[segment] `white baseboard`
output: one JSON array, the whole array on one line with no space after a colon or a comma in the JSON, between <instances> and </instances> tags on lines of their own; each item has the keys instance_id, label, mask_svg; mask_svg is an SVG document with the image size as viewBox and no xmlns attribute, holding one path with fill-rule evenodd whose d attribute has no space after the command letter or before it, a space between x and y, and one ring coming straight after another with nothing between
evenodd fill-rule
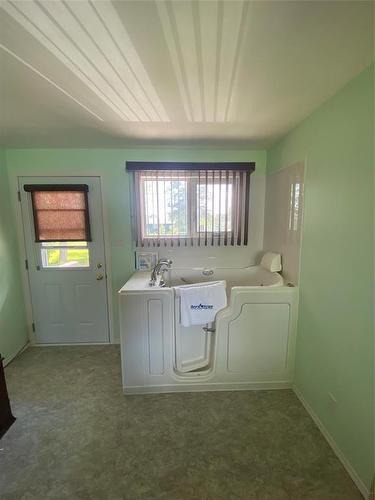
<instances>
[{"instance_id":1,"label":"white baseboard","mask_svg":"<svg viewBox=\"0 0 375 500\"><path fill-rule=\"evenodd\" d=\"M104 346L115 345L117 344L113 343L107 341L105 342L78 342L56 343L35 343L34 342L33 347L65 347L84 346Z\"/></svg>"},{"instance_id":2,"label":"white baseboard","mask_svg":"<svg viewBox=\"0 0 375 500\"><path fill-rule=\"evenodd\" d=\"M15 353L12 354L6 357L3 362L4 367L6 366L14 359L28 348L30 344L28 341L22 348Z\"/></svg>"},{"instance_id":3,"label":"white baseboard","mask_svg":"<svg viewBox=\"0 0 375 500\"><path fill-rule=\"evenodd\" d=\"M293 390L300 401L313 420L328 443L344 467L359 490L362 495L366 500L370 499L370 492L362 481L353 467L330 434L314 411L304 398L297 388L294 385Z\"/></svg>"}]
</instances>

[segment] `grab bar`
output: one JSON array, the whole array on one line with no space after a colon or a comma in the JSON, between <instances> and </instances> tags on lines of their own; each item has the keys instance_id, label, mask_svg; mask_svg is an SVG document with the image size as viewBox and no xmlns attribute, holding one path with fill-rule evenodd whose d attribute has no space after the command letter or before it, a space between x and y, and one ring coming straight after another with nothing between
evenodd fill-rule
<instances>
[{"instance_id":1,"label":"grab bar","mask_svg":"<svg viewBox=\"0 0 375 500\"><path fill-rule=\"evenodd\" d=\"M215 333L216 331L216 329L214 328L204 327L202 328L205 333Z\"/></svg>"}]
</instances>

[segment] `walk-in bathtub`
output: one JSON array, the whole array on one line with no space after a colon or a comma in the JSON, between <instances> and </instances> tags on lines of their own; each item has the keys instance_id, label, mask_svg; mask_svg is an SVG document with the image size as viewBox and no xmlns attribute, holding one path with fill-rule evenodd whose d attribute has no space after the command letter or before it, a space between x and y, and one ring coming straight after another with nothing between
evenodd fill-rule
<instances>
[{"instance_id":1,"label":"walk-in bathtub","mask_svg":"<svg viewBox=\"0 0 375 500\"><path fill-rule=\"evenodd\" d=\"M166 287L149 287L150 272L136 272L120 290L121 353L122 361L123 388L125 393L152 393L163 392L284 388L291 387L293 375L295 332L297 297L296 288L284 285L283 278L277 273L272 273L258 266L245 268L190 269L184 268L172 269L166 279ZM217 313L214 323L202 326L184 327L180 324L180 302L178 285L225 279L227 286L228 306Z\"/></svg>"}]
</instances>

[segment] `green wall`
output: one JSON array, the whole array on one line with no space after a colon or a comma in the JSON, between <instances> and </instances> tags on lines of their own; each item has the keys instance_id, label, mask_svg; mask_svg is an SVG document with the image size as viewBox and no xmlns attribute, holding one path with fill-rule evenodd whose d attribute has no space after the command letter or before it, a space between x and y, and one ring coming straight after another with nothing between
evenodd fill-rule
<instances>
[{"instance_id":1,"label":"green wall","mask_svg":"<svg viewBox=\"0 0 375 500\"><path fill-rule=\"evenodd\" d=\"M119 340L118 306L118 297L117 292L134 271L134 256L131 235L129 193L129 176L125 172L125 164L127 160L154 161L256 161L256 172L252 175L264 175L266 168L266 151L217 150L169 148L154 148L152 149L103 149L99 150L91 149L53 149L37 150L33 149L13 150L6 150L8 174L11 179L23 175L101 175L103 192L105 215L107 215L109 234L109 256L112 273L112 295L114 332L115 340Z\"/></svg>"},{"instance_id":2,"label":"green wall","mask_svg":"<svg viewBox=\"0 0 375 500\"><path fill-rule=\"evenodd\" d=\"M374 392L374 326L373 319L374 297L373 293L374 277L373 215L374 161L373 151L374 135L374 77L372 66L347 85L269 151L267 168L271 171L305 159L307 168L304 221L302 241L300 294L295 386L319 418L369 490L374 468L373 458L374 428L373 400ZM338 400L335 408L329 401L328 391Z\"/></svg>"},{"instance_id":3,"label":"green wall","mask_svg":"<svg viewBox=\"0 0 375 500\"><path fill-rule=\"evenodd\" d=\"M21 350L27 342L28 338L25 308L19 266L17 240L10 208L9 190L5 164L5 152L0 149L0 354L7 360Z\"/></svg>"},{"instance_id":4,"label":"green wall","mask_svg":"<svg viewBox=\"0 0 375 500\"><path fill-rule=\"evenodd\" d=\"M301 269L300 300L296 368L296 387L318 416L368 488L374 468L372 460L373 426L373 305L373 149L373 72L370 68L350 83L269 151L267 159L270 171L307 159L307 171ZM134 270L130 225L128 177L124 170L126 160L182 161L257 161L257 172L264 172L266 160L265 151L235 151L157 148L153 149L51 150L6 150L8 173L12 181L16 175L102 175L104 202L108 220L115 335L118 339L117 291ZM15 261L16 245L9 221L9 203L3 172L1 180L2 220L0 227L0 280L0 310L3 350L10 353L22 345L27 337L19 279ZM329 404L328 391L337 399L336 409Z\"/></svg>"}]
</instances>

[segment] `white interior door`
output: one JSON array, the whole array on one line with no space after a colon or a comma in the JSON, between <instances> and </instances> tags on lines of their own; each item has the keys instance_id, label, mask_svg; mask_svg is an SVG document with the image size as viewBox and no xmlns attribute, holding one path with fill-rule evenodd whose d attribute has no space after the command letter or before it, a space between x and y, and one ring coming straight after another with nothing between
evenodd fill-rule
<instances>
[{"instance_id":1,"label":"white interior door","mask_svg":"<svg viewBox=\"0 0 375 500\"><path fill-rule=\"evenodd\" d=\"M109 343L108 309L102 208L100 177L20 177L19 184L31 295L36 341L41 344L86 343ZM31 193L24 190L25 185L37 185L87 185L87 196L91 241L69 241L37 242L34 221Z\"/></svg>"}]
</instances>

